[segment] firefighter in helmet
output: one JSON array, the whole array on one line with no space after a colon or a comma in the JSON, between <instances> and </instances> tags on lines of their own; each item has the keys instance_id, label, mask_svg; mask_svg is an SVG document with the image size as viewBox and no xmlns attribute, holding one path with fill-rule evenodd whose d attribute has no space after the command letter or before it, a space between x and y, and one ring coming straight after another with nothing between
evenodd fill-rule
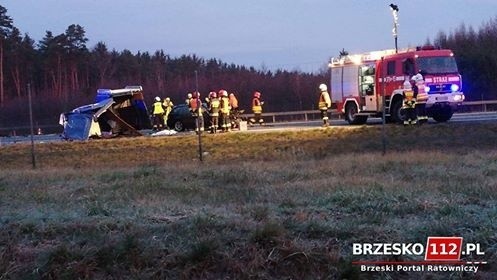
<instances>
[{"instance_id":1,"label":"firefighter in helmet","mask_svg":"<svg viewBox=\"0 0 497 280\"><path fill-rule=\"evenodd\" d=\"M217 131L219 124L219 119L220 101L217 97L217 93L213 91L209 93L208 104L210 119L210 132L213 133L217 133Z\"/></svg>"},{"instance_id":2,"label":"firefighter in helmet","mask_svg":"<svg viewBox=\"0 0 497 280\"><path fill-rule=\"evenodd\" d=\"M240 113L238 105L238 101L234 93L233 92L229 94L230 117L230 127L233 129L238 127L238 121Z\"/></svg>"},{"instance_id":3,"label":"firefighter in helmet","mask_svg":"<svg viewBox=\"0 0 497 280\"><path fill-rule=\"evenodd\" d=\"M422 70L419 70L418 74L414 75L411 79L415 84L413 87L414 95L416 99L416 103L415 107L419 124L422 124L428 121L428 118L426 110L426 104L428 100L428 95L425 90L425 85L424 78L422 74Z\"/></svg>"},{"instance_id":4,"label":"firefighter in helmet","mask_svg":"<svg viewBox=\"0 0 497 280\"><path fill-rule=\"evenodd\" d=\"M193 117L195 118L196 130L197 133L204 131L204 123L202 107L202 103L200 97L200 93L198 92L194 92L191 99L190 100L189 106Z\"/></svg>"},{"instance_id":5,"label":"firefighter in helmet","mask_svg":"<svg viewBox=\"0 0 497 280\"><path fill-rule=\"evenodd\" d=\"M407 77L405 80L404 84L403 97L403 107L405 114L404 123L403 121L404 126L415 124L417 123L416 108L415 110L416 101L413 89L412 89Z\"/></svg>"},{"instance_id":6,"label":"firefighter in helmet","mask_svg":"<svg viewBox=\"0 0 497 280\"><path fill-rule=\"evenodd\" d=\"M221 128L223 132L227 132L231 130L231 125L229 117L230 111L231 109L229 101L228 92L225 90L220 90L219 93L220 102L221 122Z\"/></svg>"},{"instance_id":7,"label":"firefighter in helmet","mask_svg":"<svg viewBox=\"0 0 497 280\"><path fill-rule=\"evenodd\" d=\"M160 97L156 96L154 100L152 111L153 119L153 131L162 130L164 121L164 117L165 109L161 101Z\"/></svg>"},{"instance_id":8,"label":"firefighter in helmet","mask_svg":"<svg viewBox=\"0 0 497 280\"><path fill-rule=\"evenodd\" d=\"M257 91L255 91L253 95L252 104L252 109L254 116L254 117L250 119L250 124L253 125L257 123L261 124L259 125L264 125L264 121L262 118L262 107L265 103L259 99L261 99L261 93Z\"/></svg>"},{"instance_id":9,"label":"firefighter in helmet","mask_svg":"<svg viewBox=\"0 0 497 280\"><path fill-rule=\"evenodd\" d=\"M229 96L229 103L232 111L233 110L238 110L238 101L234 93L230 93Z\"/></svg>"},{"instance_id":10,"label":"firefighter in helmet","mask_svg":"<svg viewBox=\"0 0 497 280\"><path fill-rule=\"evenodd\" d=\"M174 105L172 101L171 101L169 97L166 97L164 100L163 105L165 108L164 119L164 123L167 128L168 126L168 117L170 113L171 112Z\"/></svg>"},{"instance_id":11,"label":"firefighter in helmet","mask_svg":"<svg viewBox=\"0 0 497 280\"><path fill-rule=\"evenodd\" d=\"M193 97L193 94L191 93L187 93L187 97L185 101L185 103L188 105L186 106L190 106L190 102Z\"/></svg>"},{"instance_id":12,"label":"firefighter in helmet","mask_svg":"<svg viewBox=\"0 0 497 280\"><path fill-rule=\"evenodd\" d=\"M318 105L318 107L321 112L321 114L323 122L323 127L328 127L329 125L328 109L331 107L331 101L327 88L326 84L321 84L319 85L320 95Z\"/></svg>"}]
</instances>

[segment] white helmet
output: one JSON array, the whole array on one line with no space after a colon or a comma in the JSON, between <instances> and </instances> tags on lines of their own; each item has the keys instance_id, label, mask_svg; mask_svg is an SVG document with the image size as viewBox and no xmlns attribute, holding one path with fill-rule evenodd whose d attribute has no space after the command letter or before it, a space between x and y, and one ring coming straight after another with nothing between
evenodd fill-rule
<instances>
[{"instance_id":1,"label":"white helmet","mask_svg":"<svg viewBox=\"0 0 497 280\"><path fill-rule=\"evenodd\" d=\"M423 76L419 73L415 75L410 79L413 80L416 82L422 81L423 80Z\"/></svg>"},{"instance_id":2,"label":"white helmet","mask_svg":"<svg viewBox=\"0 0 497 280\"><path fill-rule=\"evenodd\" d=\"M226 90L222 89L220 90L219 91L219 96L228 96L228 94Z\"/></svg>"},{"instance_id":3,"label":"white helmet","mask_svg":"<svg viewBox=\"0 0 497 280\"><path fill-rule=\"evenodd\" d=\"M323 91L327 91L327 88L326 84L320 84L319 87L320 90Z\"/></svg>"},{"instance_id":4,"label":"white helmet","mask_svg":"<svg viewBox=\"0 0 497 280\"><path fill-rule=\"evenodd\" d=\"M156 96L155 99L156 101L160 101L161 100L160 97Z\"/></svg>"}]
</instances>

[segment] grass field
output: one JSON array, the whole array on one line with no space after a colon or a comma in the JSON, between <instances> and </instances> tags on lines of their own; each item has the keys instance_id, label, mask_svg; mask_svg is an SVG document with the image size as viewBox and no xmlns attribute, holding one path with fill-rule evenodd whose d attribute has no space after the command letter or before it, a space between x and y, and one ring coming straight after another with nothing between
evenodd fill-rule
<instances>
[{"instance_id":1,"label":"grass field","mask_svg":"<svg viewBox=\"0 0 497 280\"><path fill-rule=\"evenodd\" d=\"M466 125L453 123L410 128L388 126L387 154L382 156L381 127L350 127L279 133L235 133L203 136L204 162L197 160L197 136L152 138L136 138L44 144L36 147L38 169L31 169L29 145L0 146L0 279L124 279L372 279L497 279L497 124ZM480 243L486 254L476 259L490 262L481 266L478 273L363 273L354 265L351 244L355 242L392 242L425 243L428 236L463 236L465 242ZM395 260L409 260L406 256Z\"/></svg>"}]
</instances>

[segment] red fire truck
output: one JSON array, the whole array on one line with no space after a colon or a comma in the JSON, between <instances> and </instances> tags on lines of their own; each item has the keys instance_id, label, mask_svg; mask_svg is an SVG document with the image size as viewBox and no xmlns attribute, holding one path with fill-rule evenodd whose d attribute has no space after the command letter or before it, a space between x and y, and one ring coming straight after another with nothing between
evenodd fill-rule
<instances>
[{"instance_id":1,"label":"red fire truck","mask_svg":"<svg viewBox=\"0 0 497 280\"><path fill-rule=\"evenodd\" d=\"M462 80L452 51L445 49L436 49L432 47L419 47L415 48L397 51L393 50L385 50L356 55L348 55L337 58L332 58L330 65L331 69L331 90L332 102L337 104L338 112L344 115L346 120L351 124L360 124L365 123L368 117L382 117L384 103L385 105L385 116L387 121L400 123L403 119L402 100L404 81L420 71L423 75L425 80L425 90L429 96L426 106L428 115L438 122L444 122L450 119L465 98L462 90Z\"/></svg>"}]
</instances>

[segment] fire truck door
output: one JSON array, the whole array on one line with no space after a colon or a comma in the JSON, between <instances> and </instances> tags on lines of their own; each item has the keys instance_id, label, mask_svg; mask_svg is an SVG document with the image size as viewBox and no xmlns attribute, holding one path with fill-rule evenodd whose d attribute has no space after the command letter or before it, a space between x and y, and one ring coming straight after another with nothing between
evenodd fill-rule
<instances>
[{"instance_id":1,"label":"fire truck door","mask_svg":"<svg viewBox=\"0 0 497 280\"><path fill-rule=\"evenodd\" d=\"M361 97L364 99L362 111L377 111L377 99L375 86L374 77L375 70L374 65L363 65L360 69L360 85Z\"/></svg>"}]
</instances>

